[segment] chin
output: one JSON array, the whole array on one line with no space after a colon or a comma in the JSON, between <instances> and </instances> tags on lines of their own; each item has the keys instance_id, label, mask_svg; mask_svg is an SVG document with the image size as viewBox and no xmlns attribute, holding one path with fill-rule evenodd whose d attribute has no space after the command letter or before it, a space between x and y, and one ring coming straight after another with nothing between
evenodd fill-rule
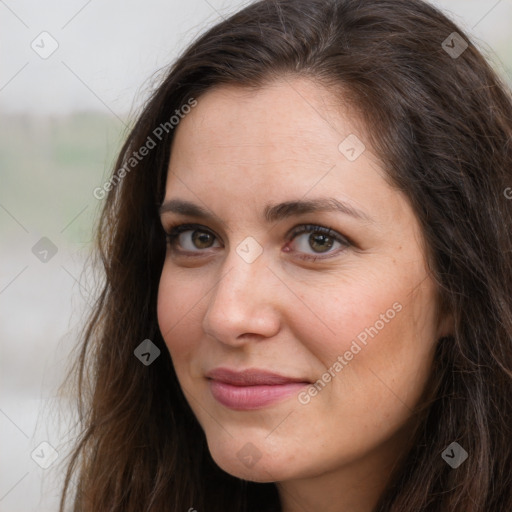
<instances>
[{"instance_id":1,"label":"chin","mask_svg":"<svg viewBox=\"0 0 512 512\"><path fill-rule=\"evenodd\" d=\"M274 454L264 453L264 450L256 448L255 444L248 440L246 443L240 443L232 442L223 446L216 445L212 446L208 444L209 451L215 463L225 472L235 477L245 480L260 483L266 483L285 480L292 477L289 473L292 466L287 464Z\"/></svg>"}]
</instances>

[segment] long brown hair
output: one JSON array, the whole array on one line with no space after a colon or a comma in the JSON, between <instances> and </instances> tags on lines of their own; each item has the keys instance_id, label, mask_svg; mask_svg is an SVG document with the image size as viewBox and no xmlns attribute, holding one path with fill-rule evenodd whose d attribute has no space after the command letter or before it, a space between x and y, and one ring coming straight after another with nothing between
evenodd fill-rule
<instances>
[{"instance_id":1,"label":"long brown hair","mask_svg":"<svg viewBox=\"0 0 512 512\"><path fill-rule=\"evenodd\" d=\"M163 197L175 124L169 119L209 89L226 83L258 88L277 78L308 77L338 92L340 101L349 102L367 126L369 141L378 153L390 182L407 196L424 231L430 269L440 291L439 307L453 314L455 335L439 340L412 447L394 473L376 508L376 512L502 512L512 510L512 203L505 192L512 187L512 103L510 93L471 41L469 36L435 8L419 0L264 0L255 2L202 34L175 62L140 114L120 153L97 228L97 246L105 281L85 331L74 369L80 414L79 434L69 460L60 511L71 499L74 512L224 511L259 511L281 510L275 484L243 481L222 471L211 459L203 432L182 394L170 356L157 326L156 301L166 244L158 213ZM440 455L454 441L468 451L468 460L453 470ZM134 348L149 338L162 352L148 367L134 356ZM130 160L150 139L155 143L146 156Z\"/></svg>"}]
</instances>

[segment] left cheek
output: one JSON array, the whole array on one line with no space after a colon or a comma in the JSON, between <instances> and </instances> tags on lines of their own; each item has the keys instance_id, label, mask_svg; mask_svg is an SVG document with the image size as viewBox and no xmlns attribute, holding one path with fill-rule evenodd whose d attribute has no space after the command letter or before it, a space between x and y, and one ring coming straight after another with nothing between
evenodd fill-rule
<instances>
[{"instance_id":1,"label":"left cheek","mask_svg":"<svg viewBox=\"0 0 512 512\"><path fill-rule=\"evenodd\" d=\"M327 370L335 364L339 357L344 358L343 368L351 367L360 376L360 367L370 366L382 370L387 362L397 365L412 358L414 340L412 331L405 318L405 307L400 311L392 307L395 302L388 294L384 297L371 296L367 293L358 293L347 294L343 300L339 299L325 302L322 311L322 321L314 325L304 320L302 324L303 333L308 333L303 339L305 343L311 339L309 350L316 354Z\"/></svg>"},{"instance_id":2,"label":"left cheek","mask_svg":"<svg viewBox=\"0 0 512 512\"><path fill-rule=\"evenodd\" d=\"M365 350L361 352L362 374L361 384L365 381L371 383L382 392L372 394L374 398L386 394L390 408L394 406L401 410L405 407L408 411L413 409L421 393L427 378L431 360L430 351L432 344L426 333L419 332L411 326L406 316L393 319L375 338L370 340ZM376 400L374 406L379 407L379 400Z\"/></svg>"},{"instance_id":3,"label":"left cheek","mask_svg":"<svg viewBox=\"0 0 512 512\"><path fill-rule=\"evenodd\" d=\"M317 348L321 347L322 351L329 354L328 358L331 364L340 356L353 349L354 352L358 351L356 343L360 346L361 350L354 358L358 357L370 343L372 339L368 333L368 329L374 326L375 322L379 320L379 315L389 309L389 303L385 301L378 301L375 296L368 296L363 293L346 293L342 300L334 297L329 301L324 301L321 316L322 322L318 321L315 325L304 322L304 332L310 332L309 339L316 340ZM386 330L388 326L384 325L382 331ZM322 330L325 337L320 336Z\"/></svg>"}]
</instances>

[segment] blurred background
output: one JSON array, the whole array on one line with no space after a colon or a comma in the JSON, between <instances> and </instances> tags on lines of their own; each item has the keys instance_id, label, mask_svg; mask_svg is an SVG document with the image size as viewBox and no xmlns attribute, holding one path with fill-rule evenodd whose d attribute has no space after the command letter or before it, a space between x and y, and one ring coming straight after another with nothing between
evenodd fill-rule
<instances>
[{"instance_id":1,"label":"blurred background","mask_svg":"<svg viewBox=\"0 0 512 512\"><path fill-rule=\"evenodd\" d=\"M95 289L85 265L91 249L93 226L103 202L92 195L109 177L116 153L136 113L149 94L160 69L170 64L190 41L211 25L250 2L233 0L145 0L87 0L49 1L0 0L0 407L0 512L56 511L72 417L67 411L67 395L58 396L58 389L71 362L72 353ZM512 0L441 0L433 2L455 20L468 34L508 83L512 83Z\"/></svg>"}]
</instances>

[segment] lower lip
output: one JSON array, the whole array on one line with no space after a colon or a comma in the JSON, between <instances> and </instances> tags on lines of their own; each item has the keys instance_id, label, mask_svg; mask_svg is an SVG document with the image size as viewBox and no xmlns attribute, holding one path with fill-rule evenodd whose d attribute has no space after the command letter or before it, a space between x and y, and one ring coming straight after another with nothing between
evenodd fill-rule
<instances>
[{"instance_id":1,"label":"lower lip","mask_svg":"<svg viewBox=\"0 0 512 512\"><path fill-rule=\"evenodd\" d=\"M291 383L274 385L237 386L214 380L210 380L210 389L212 394L217 401L228 408L239 410L248 410L261 408L277 402L297 393L309 383Z\"/></svg>"}]
</instances>

